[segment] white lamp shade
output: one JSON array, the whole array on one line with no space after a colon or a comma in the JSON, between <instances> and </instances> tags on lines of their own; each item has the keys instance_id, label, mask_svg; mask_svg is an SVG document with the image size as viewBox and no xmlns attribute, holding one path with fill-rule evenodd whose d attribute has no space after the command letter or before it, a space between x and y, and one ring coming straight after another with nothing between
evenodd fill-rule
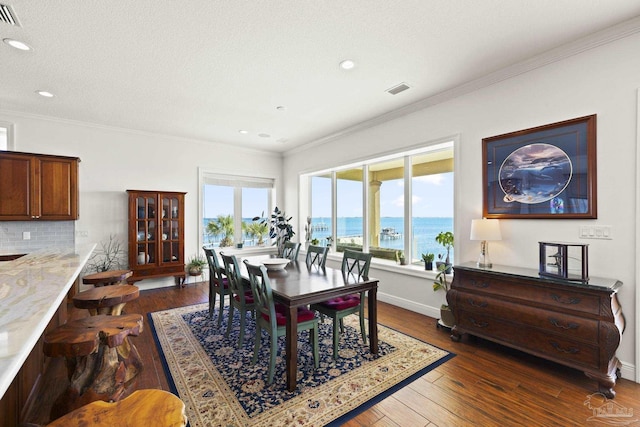
<instances>
[{"instance_id":1,"label":"white lamp shade","mask_svg":"<svg viewBox=\"0 0 640 427\"><path fill-rule=\"evenodd\" d=\"M496 219L473 219L471 226L470 240L485 241L494 241L501 240L501 234L499 225L499 221Z\"/></svg>"}]
</instances>

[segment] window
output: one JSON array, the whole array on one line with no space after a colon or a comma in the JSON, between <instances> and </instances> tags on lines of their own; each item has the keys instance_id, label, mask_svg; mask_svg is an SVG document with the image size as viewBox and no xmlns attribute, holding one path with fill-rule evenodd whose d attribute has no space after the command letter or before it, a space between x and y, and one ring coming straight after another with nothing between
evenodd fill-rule
<instances>
[{"instance_id":1,"label":"window","mask_svg":"<svg viewBox=\"0 0 640 427\"><path fill-rule=\"evenodd\" d=\"M231 246L238 243L248 246L265 244L268 239L268 231L252 221L255 216L270 215L273 195L274 179L232 176L215 174L200 170L201 203L200 218L201 231L200 236L202 244L216 246Z\"/></svg>"},{"instance_id":2,"label":"window","mask_svg":"<svg viewBox=\"0 0 640 427\"><path fill-rule=\"evenodd\" d=\"M0 122L0 149L5 151L14 149L13 144L13 124L6 122Z\"/></svg>"},{"instance_id":3,"label":"window","mask_svg":"<svg viewBox=\"0 0 640 427\"><path fill-rule=\"evenodd\" d=\"M339 252L347 248L369 251L377 258L396 261L402 253L410 263L420 263L422 253L430 253L445 255L445 249L435 242L435 236L442 231L453 231L454 201L454 140L433 143L407 151L367 160L358 165L309 174L309 195L300 200L308 200L313 238L323 238L321 244L326 244L328 235L336 236L334 249ZM336 224L335 231L330 224Z\"/></svg>"}]
</instances>

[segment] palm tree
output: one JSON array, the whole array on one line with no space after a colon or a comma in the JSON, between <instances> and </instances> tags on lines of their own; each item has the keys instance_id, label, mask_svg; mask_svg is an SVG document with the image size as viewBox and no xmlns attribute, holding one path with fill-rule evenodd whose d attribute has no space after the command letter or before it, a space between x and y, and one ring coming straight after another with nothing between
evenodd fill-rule
<instances>
[{"instance_id":1,"label":"palm tree","mask_svg":"<svg viewBox=\"0 0 640 427\"><path fill-rule=\"evenodd\" d=\"M258 238L257 245L263 245L264 243L263 236L267 234L269 230L268 224L260 222L253 222L249 223L243 223L244 228L247 235L253 238Z\"/></svg>"},{"instance_id":2,"label":"palm tree","mask_svg":"<svg viewBox=\"0 0 640 427\"><path fill-rule=\"evenodd\" d=\"M206 230L208 234L215 237L223 235L222 239L219 246L221 247L232 246L233 242L232 237L234 233L234 223L232 215L220 215L214 220L210 220L207 225Z\"/></svg>"}]
</instances>

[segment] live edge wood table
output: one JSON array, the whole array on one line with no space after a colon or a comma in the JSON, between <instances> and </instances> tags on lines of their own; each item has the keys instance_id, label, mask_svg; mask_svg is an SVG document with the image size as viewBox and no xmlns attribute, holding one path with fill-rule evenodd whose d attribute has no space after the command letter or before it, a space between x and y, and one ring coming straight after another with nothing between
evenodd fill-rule
<instances>
[{"instance_id":1,"label":"live edge wood table","mask_svg":"<svg viewBox=\"0 0 640 427\"><path fill-rule=\"evenodd\" d=\"M550 360L583 371L588 377L597 381L599 385L599 391L609 398L615 397L614 388L621 364L615 355L626 323L617 296L617 290L623 285L619 280L593 277L586 283L540 277L537 270L496 265L492 269L476 267L475 262L454 266L454 276L451 288L447 294L447 299L456 319L451 338L457 342L463 334L470 334Z\"/></svg>"}]
</instances>

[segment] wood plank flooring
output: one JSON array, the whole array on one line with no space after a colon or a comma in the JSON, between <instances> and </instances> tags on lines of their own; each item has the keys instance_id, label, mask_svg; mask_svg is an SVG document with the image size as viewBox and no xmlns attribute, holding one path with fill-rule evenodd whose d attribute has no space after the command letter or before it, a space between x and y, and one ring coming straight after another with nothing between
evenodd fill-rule
<instances>
[{"instance_id":1,"label":"wood plank flooring","mask_svg":"<svg viewBox=\"0 0 640 427\"><path fill-rule=\"evenodd\" d=\"M597 384L582 373L526 354L471 337L458 343L450 341L448 330L436 328L434 319L384 303L379 303L378 319L380 323L454 353L455 357L367 410L346 423L348 427L419 426L581 426L585 425L606 426L603 418L587 421L595 413L584 404L588 396L597 391ZM138 299L127 304L124 312L145 314L145 330L140 336L131 339L143 358L145 368L138 381L138 388L169 389L158 352L147 322L146 313L208 301L208 286L203 282L180 288L176 287L142 291ZM28 418L28 422L41 425L47 423L52 402L68 384L63 359L52 359L50 373L43 380L42 392ZM640 425L640 384L620 378L615 389L617 393L615 404L638 415L629 418L629 425ZM69 307L70 318L86 317L87 311Z\"/></svg>"}]
</instances>

